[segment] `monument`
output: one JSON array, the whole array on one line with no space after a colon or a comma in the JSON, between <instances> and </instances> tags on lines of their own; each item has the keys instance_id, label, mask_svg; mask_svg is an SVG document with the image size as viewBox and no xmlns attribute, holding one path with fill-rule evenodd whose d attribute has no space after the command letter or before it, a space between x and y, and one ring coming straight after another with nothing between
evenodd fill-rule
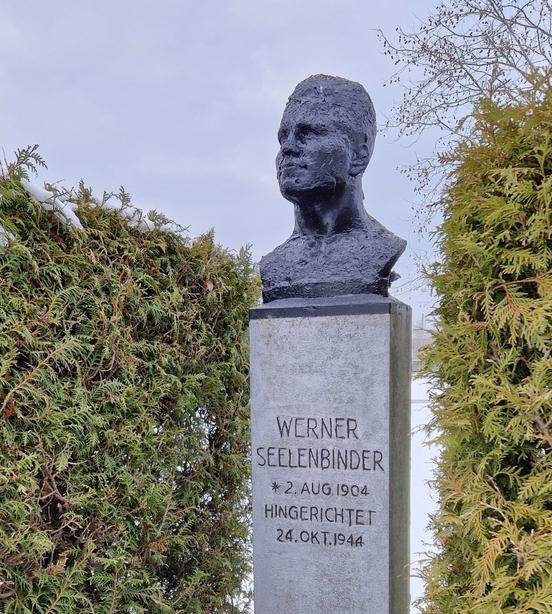
<instances>
[{"instance_id":1,"label":"monument","mask_svg":"<svg viewBox=\"0 0 552 614\"><path fill-rule=\"evenodd\" d=\"M407 245L368 214L363 206L362 175L372 155L376 131L375 112L368 93L359 83L319 74L299 83L288 101L279 131L280 150L276 160L278 181L282 195L294 204L295 224L291 237L260 261L264 304L250 311L252 438L254 594L255 614L406 614L409 610L409 591L410 309L387 294L394 275L392 268Z\"/></svg>"}]
</instances>

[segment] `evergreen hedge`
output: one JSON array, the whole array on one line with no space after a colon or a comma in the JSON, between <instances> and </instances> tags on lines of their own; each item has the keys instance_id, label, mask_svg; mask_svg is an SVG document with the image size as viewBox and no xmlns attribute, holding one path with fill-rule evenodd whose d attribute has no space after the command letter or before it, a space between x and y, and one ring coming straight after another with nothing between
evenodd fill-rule
<instances>
[{"instance_id":1,"label":"evergreen hedge","mask_svg":"<svg viewBox=\"0 0 552 614\"><path fill-rule=\"evenodd\" d=\"M444 219L438 235L443 260L431 270L431 281L439 297L433 343L424 354L425 372L434 385L431 401L434 414L431 431L443 448L434 480L439 496L439 509L432 522L438 547L425 570L427 589L420 608L428 614L465 613L487 614L532 612L542 614L552 611L552 373L551 344L552 296L552 95L542 102L507 108L483 105L477 115L477 129L474 142L461 144L449 160L457 163L444 202Z\"/></svg>"},{"instance_id":2,"label":"evergreen hedge","mask_svg":"<svg viewBox=\"0 0 552 614\"><path fill-rule=\"evenodd\" d=\"M12 166L0 179L0 225L14 237L0 248L0 611L10 614L113 613L210 613L243 611L237 601L248 566L248 364L246 336L249 307L256 302L260 290L247 252L234 255L216 246L210 234L190 242L183 232L163 230L161 215L150 232L132 228L121 214L100 206L82 186L76 197L84 232L63 225L29 196L17 179L25 169Z\"/></svg>"}]
</instances>

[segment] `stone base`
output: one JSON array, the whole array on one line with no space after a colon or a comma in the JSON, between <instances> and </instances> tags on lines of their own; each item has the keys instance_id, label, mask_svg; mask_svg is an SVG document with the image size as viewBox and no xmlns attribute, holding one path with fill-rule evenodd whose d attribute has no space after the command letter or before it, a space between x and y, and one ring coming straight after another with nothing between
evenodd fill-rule
<instances>
[{"instance_id":1,"label":"stone base","mask_svg":"<svg viewBox=\"0 0 552 614\"><path fill-rule=\"evenodd\" d=\"M254 582L256 614L406 614L409 610L409 567L410 335L410 308L394 299L375 295L358 295L327 298L278 300L251 310L250 335L251 357Z\"/></svg>"}]
</instances>

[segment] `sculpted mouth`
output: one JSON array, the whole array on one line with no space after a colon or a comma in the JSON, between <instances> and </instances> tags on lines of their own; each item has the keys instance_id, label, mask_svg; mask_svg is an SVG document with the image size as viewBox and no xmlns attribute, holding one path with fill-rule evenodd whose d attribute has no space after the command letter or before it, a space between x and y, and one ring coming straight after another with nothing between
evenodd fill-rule
<instances>
[{"instance_id":1,"label":"sculpted mouth","mask_svg":"<svg viewBox=\"0 0 552 614\"><path fill-rule=\"evenodd\" d=\"M301 169L306 169L307 165L302 163L290 162L284 162L280 164L280 171L294 170Z\"/></svg>"}]
</instances>

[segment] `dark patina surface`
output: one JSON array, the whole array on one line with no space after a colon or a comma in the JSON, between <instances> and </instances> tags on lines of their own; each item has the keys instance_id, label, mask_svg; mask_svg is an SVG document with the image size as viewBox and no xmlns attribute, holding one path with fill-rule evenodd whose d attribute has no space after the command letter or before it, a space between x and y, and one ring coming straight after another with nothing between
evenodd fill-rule
<instances>
[{"instance_id":1,"label":"dark patina surface","mask_svg":"<svg viewBox=\"0 0 552 614\"><path fill-rule=\"evenodd\" d=\"M393 234L367 213L363 206L362 175L372 155L376 131L375 112L369 95L360 84L337 77L317 75L304 80L296 87L286 106L278 135L280 148L276 161L278 181L282 195L294 204L295 226L290 238L260 261L264 302L293 297L309 298L353 294L378 294L387 296L393 266L406 247L406 242Z\"/></svg>"}]
</instances>

